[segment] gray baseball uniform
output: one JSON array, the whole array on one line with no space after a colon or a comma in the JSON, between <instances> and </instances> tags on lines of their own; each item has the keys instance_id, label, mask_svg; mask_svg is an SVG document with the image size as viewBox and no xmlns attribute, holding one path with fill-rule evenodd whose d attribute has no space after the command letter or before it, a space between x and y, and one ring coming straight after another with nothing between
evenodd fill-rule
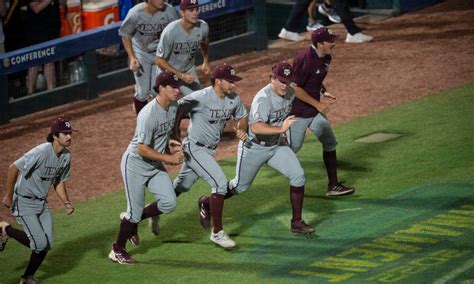
<instances>
[{"instance_id":1,"label":"gray baseball uniform","mask_svg":"<svg viewBox=\"0 0 474 284\"><path fill-rule=\"evenodd\" d=\"M143 212L145 199L145 186L152 193L157 201L158 209L163 213L168 213L174 210L176 206L176 197L172 182L162 162L143 158L138 152L138 145L143 144L148 145L157 152L164 153L168 144L170 133L174 125L177 111L177 102L171 102L167 109L163 109L156 99L146 105L139 113L137 119L137 124L134 136L123 156L122 155L121 168L127 201L127 210L125 216L126 219L133 223L139 223Z\"/></svg>"},{"instance_id":2,"label":"gray baseball uniform","mask_svg":"<svg viewBox=\"0 0 474 284\"><path fill-rule=\"evenodd\" d=\"M246 116L247 112L240 98L237 94L227 95L222 99L218 97L212 86L210 86L201 90L194 92L183 98L179 102L180 107L189 112L190 117L190 121L188 129L188 135L183 142L183 149L185 156L185 162L174 182L175 187L177 192L187 192L199 177L205 180L211 187L212 193L217 193L225 195L227 191L227 179L224 173L214 158L215 150L223 132L227 121L232 118L238 120Z\"/></svg>"},{"instance_id":3,"label":"gray baseball uniform","mask_svg":"<svg viewBox=\"0 0 474 284\"><path fill-rule=\"evenodd\" d=\"M130 37L132 40L132 48L137 59L141 67L134 74L136 85L136 90L135 97L141 101L146 101L148 97L156 97L156 93L152 89L157 73L157 68L154 61L156 51L161 34L165 27L171 22L178 19L176 12L172 6L165 3L164 9L158 11L152 15L144 10L145 3L139 3L130 9L119 30L119 36Z\"/></svg>"},{"instance_id":4,"label":"gray baseball uniform","mask_svg":"<svg viewBox=\"0 0 474 284\"><path fill-rule=\"evenodd\" d=\"M244 192L248 189L262 165L266 163L273 168L289 178L290 185L297 187L304 186L305 182L304 172L294 153L282 139L280 134L268 135L258 135L253 133L249 127L249 142L239 142L235 178L229 182L229 188L233 194L238 194ZM271 126L281 126L283 122L290 112L295 95L293 89L289 88L285 96L281 97L273 91L270 83L257 93L252 102L250 110L249 125L259 122L263 122Z\"/></svg>"},{"instance_id":5,"label":"gray baseball uniform","mask_svg":"<svg viewBox=\"0 0 474 284\"><path fill-rule=\"evenodd\" d=\"M199 20L196 25L190 33L184 30L180 22L182 20L176 20L168 25L162 32L159 44L156 52L156 56L163 58L168 61L169 64L179 71L191 74L194 76L195 80L192 84L184 84L180 89L183 95L187 95L194 91L201 89L201 87L195 67L195 56L199 49L200 51L201 44L209 42L209 26L205 21Z\"/></svg>"},{"instance_id":6,"label":"gray baseball uniform","mask_svg":"<svg viewBox=\"0 0 474 284\"><path fill-rule=\"evenodd\" d=\"M30 241L30 249L36 252L40 252L51 248L53 243L52 222L51 214L47 202L48 192L52 185L60 182L67 181L70 177L70 164L71 158L69 150L64 149L58 157L53 148L52 143L46 142L35 147L28 152L19 159L14 162L19 171L19 175L14 189L13 204L11 209L12 215L16 217L17 222L21 224Z\"/></svg>"}]
</instances>

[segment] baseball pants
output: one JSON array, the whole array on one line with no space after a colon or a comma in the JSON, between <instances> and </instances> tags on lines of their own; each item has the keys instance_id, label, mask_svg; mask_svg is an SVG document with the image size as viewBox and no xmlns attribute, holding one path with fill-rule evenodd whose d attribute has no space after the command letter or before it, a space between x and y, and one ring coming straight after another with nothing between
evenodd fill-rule
<instances>
[{"instance_id":1,"label":"baseball pants","mask_svg":"<svg viewBox=\"0 0 474 284\"><path fill-rule=\"evenodd\" d=\"M201 178L209 184L211 188L211 193L216 193L224 196L227 192L227 179L223 171L214 158L215 153L215 149L211 149L204 146L199 146L195 143L186 139L183 143L183 151L185 156L185 160L178 175L174 181L176 191L181 193L188 191L198 178Z\"/></svg>"},{"instance_id":2,"label":"baseball pants","mask_svg":"<svg viewBox=\"0 0 474 284\"><path fill-rule=\"evenodd\" d=\"M21 224L30 241L30 246L31 250L37 253L47 250L51 249L53 242L52 219L50 211L46 205L46 208L39 214L21 216L17 216L16 219L17 223Z\"/></svg>"},{"instance_id":3,"label":"baseball pants","mask_svg":"<svg viewBox=\"0 0 474 284\"><path fill-rule=\"evenodd\" d=\"M140 65L140 69L135 72L133 72L135 80L135 98L142 102L146 102L148 98L153 98L157 96L153 89L158 71L157 72L158 67L156 65L154 61L154 53L149 54L137 52L135 55Z\"/></svg>"},{"instance_id":4,"label":"baseball pants","mask_svg":"<svg viewBox=\"0 0 474 284\"><path fill-rule=\"evenodd\" d=\"M266 163L272 168L276 170L288 178L291 186L298 187L304 186L305 180L304 171L291 148L286 145L277 145L268 147L253 143L250 144L250 147L246 146L247 143L240 141L238 148L238 154L236 168L236 177L229 182L229 188L233 194L238 194L247 191L261 167Z\"/></svg>"},{"instance_id":5,"label":"baseball pants","mask_svg":"<svg viewBox=\"0 0 474 284\"><path fill-rule=\"evenodd\" d=\"M171 213L176 207L176 196L172 182L168 174L165 170L155 170L146 174L140 173L136 164L142 162L126 153L122 156L121 169L124 182L127 202L127 209L125 217L128 220L132 223L140 223L145 203L145 188L152 193L157 203L158 210L163 213Z\"/></svg>"},{"instance_id":6,"label":"baseball pants","mask_svg":"<svg viewBox=\"0 0 474 284\"><path fill-rule=\"evenodd\" d=\"M336 149L337 142L331 126L325 115L318 113L315 117L307 118L297 117L297 121L290 128L287 132L287 136L289 144L292 150L296 153L300 150L303 144L306 132L308 128L310 129L323 146L323 151L328 152L337 150Z\"/></svg>"}]
</instances>

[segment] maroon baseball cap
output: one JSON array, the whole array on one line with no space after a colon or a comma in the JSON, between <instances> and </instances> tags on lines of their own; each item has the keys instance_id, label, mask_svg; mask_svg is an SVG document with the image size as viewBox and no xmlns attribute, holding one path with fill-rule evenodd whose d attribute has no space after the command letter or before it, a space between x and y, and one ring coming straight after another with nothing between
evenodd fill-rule
<instances>
[{"instance_id":1,"label":"maroon baseball cap","mask_svg":"<svg viewBox=\"0 0 474 284\"><path fill-rule=\"evenodd\" d=\"M180 10L192 9L199 6L198 0L181 0L180 5Z\"/></svg>"},{"instance_id":2,"label":"maroon baseball cap","mask_svg":"<svg viewBox=\"0 0 474 284\"><path fill-rule=\"evenodd\" d=\"M170 86L173 88L178 88L182 85L182 81L179 79L177 75L171 72L167 71L163 71L156 77L156 81L155 84L156 88L161 85L162 86Z\"/></svg>"},{"instance_id":3,"label":"maroon baseball cap","mask_svg":"<svg viewBox=\"0 0 474 284\"><path fill-rule=\"evenodd\" d=\"M335 34L329 29L325 27L320 27L312 32L311 36L311 40L314 45L321 42L327 42L334 43L339 36Z\"/></svg>"},{"instance_id":4,"label":"maroon baseball cap","mask_svg":"<svg viewBox=\"0 0 474 284\"><path fill-rule=\"evenodd\" d=\"M51 124L50 129L50 133L71 133L77 130L72 129L71 123L67 120L62 118L56 118Z\"/></svg>"},{"instance_id":5,"label":"maroon baseball cap","mask_svg":"<svg viewBox=\"0 0 474 284\"><path fill-rule=\"evenodd\" d=\"M223 79L225 80L233 83L241 80L242 78L238 76L236 76L236 72L234 68L231 66L224 63L224 64L217 65L213 70L212 73L212 78L215 79Z\"/></svg>"},{"instance_id":6,"label":"maroon baseball cap","mask_svg":"<svg viewBox=\"0 0 474 284\"><path fill-rule=\"evenodd\" d=\"M272 73L273 77L284 83L290 83L293 81L294 77L293 70L292 66L288 63L284 61L274 65L272 68Z\"/></svg>"}]
</instances>

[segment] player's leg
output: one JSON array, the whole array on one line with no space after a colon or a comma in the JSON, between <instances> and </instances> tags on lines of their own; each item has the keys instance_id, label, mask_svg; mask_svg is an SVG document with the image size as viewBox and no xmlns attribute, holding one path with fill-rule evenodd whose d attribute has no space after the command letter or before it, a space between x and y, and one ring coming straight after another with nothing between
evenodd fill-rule
<instances>
[{"instance_id":1,"label":"player's leg","mask_svg":"<svg viewBox=\"0 0 474 284\"><path fill-rule=\"evenodd\" d=\"M304 142L306 131L312 121L312 118L307 118L297 117L297 118L296 122L292 125L286 133L287 137L288 143L292 150L296 153L300 150Z\"/></svg>"},{"instance_id":2,"label":"player's leg","mask_svg":"<svg viewBox=\"0 0 474 284\"><path fill-rule=\"evenodd\" d=\"M186 162L194 172L211 186L211 196L209 197L209 201L212 223L211 241L225 248L231 248L236 246L236 243L230 239L223 229L222 219L224 203L224 197L227 192L227 179L224 173L214 158L215 151L204 147L199 146L192 142L188 143L185 143L184 148L186 155Z\"/></svg>"},{"instance_id":3,"label":"player's leg","mask_svg":"<svg viewBox=\"0 0 474 284\"><path fill-rule=\"evenodd\" d=\"M248 190L259 170L266 161L271 158L272 152L270 147L266 147L253 143L244 142L240 141L238 147L237 154L236 173L234 178L229 183L229 190L230 194L235 195L240 194Z\"/></svg>"},{"instance_id":4,"label":"player's leg","mask_svg":"<svg viewBox=\"0 0 474 284\"><path fill-rule=\"evenodd\" d=\"M152 84L156 77L152 79L152 73L156 73L155 67L153 64L153 60L151 63L145 54L136 52L136 56L140 66L137 71L133 72L135 80L135 91L133 103L134 109L137 115L140 111L147 103L148 98L150 94L150 90L152 86Z\"/></svg>"},{"instance_id":5,"label":"player's leg","mask_svg":"<svg viewBox=\"0 0 474 284\"><path fill-rule=\"evenodd\" d=\"M345 186L338 180L337 171L337 165L336 148L337 142L331 126L325 115L319 113L313 120L310 126L310 129L321 143L323 147L323 158L325 166L327 171L328 181L328 188L327 195L332 196L352 194L355 190L354 188Z\"/></svg>"},{"instance_id":6,"label":"player's leg","mask_svg":"<svg viewBox=\"0 0 474 284\"><path fill-rule=\"evenodd\" d=\"M52 227L51 216L49 210L45 210L43 213L36 215L29 215L16 217L17 222L22 225L24 231L28 236L30 243L30 248L32 251L29 262L22 277L23 278L31 278L43 262L52 243Z\"/></svg>"},{"instance_id":7,"label":"player's leg","mask_svg":"<svg viewBox=\"0 0 474 284\"><path fill-rule=\"evenodd\" d=\"M290 185L290 199L292 210L291 231L295 233L310 234L315 233L315 229L305 223L302 218L302 212L304 196L304 191L305 179L304 172L294 152L287 146L278 146L274 151L274 155L267 161L268 165L281 173L287 177L288 177Z\"/></svg>"},{"instance_id":8,"label":"player's leg","mask_svg":"<svg viewBox=\"0 0 474 284\"><path fill-rule=\"evenodd\" d=\"M116 242L112 245L112 249L109 255L109 259L120 264L132 264L136 262L126 251L126 241L132 236L137 235L137 224L140 222L143 211L145 194L144 191L148 178L136 173L139 172L136 159L131 156L126 153L122 156L121 169L127 203L127 210L120 220L120 226Z\"/></svg>"},{"instance_id":9,"label":"player's leg","mask_svg":"<svg viewBox=\"0 0 474 284\"><path fill-rule=\"evenodd\" d=\"M169 213L173 211L176 207L176 196L173 184L168 174L164 171L161 171L151 179L148 184L148 190L154 195L155 201L149 204L144 208L142 216L142 220L149 218L149 226L152 233L158 236L160 232L159 221L159 215Z\"/></svg>"}]
</instances>

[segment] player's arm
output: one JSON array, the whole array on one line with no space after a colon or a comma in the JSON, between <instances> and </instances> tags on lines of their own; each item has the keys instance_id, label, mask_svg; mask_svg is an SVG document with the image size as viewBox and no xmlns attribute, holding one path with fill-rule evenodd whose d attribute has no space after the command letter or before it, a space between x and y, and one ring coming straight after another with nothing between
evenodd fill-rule
<instances>
[{"instance_id":1,"label":"player's arm","mask_svg":"<svg viewBox=\"0 0 474 284\"><path fill-rule=\"evenodd\" d=\"M65 207L67 214L71 215L74 211L75 210L74 207L70 201L68 195L66 188L66 185L64 181L60 181L60 182L54 184L54 186L53 186L60 199L63 203Z\"/></svg>"},{"instance_id":2,"label":"player's arm","mask_svg":"<svg viewBox=\"0 0 474 284\"><path fill-rule=\"evenodd\" d=\"M4 17L7 13L7 10L5 0L0 0L0 17Z\"/></svg>"},{"instance_id":3,"label":"player's arm","mask_svg":"<svg viewBox=\"0 0 474 284\"><path fill-rule=\"evenodd\" d=\"M134 72L136 72L139 68L140 66L138 61L134 53L132 46L132 41L131 37L125 36L120 37L122 38L123 45L126 51L130 62L129 65L129 69Z\"/></svg>"},{"instance_id":4,"label":"player's arm","mask_svg":"<svg viewBox=\"0 0 474 284\"><path fill-rule=\"evenodd\" d=\"M317 110L320 112L325 113L329 111L329 105L323 102L318 101L312 97L302 88L294 84L292 84L292 88L293 88L295 92L295 96L302 101L312 106Z\"/></svg>"},{"instance_id":5,"label":"player's arm","mask_svg":"<svg viewBox=\"0 0 474 284\"><path fill-rule=\"evenodd\" d=\"M237 121L237 125L235 129L236 133L236 137L240 140L245 141L248 139L247 131L248 127L248 117L246 114L245 116L241 118Z\"/></svg>"},{"instance_id":6,"label":"player's arm","mask_svg":"<svg viewBox=\"0 0 474 284\"><path fill-rule=\"evenodd\" d=\"M167 60L159 56L155 56L155 62L158 67L163 70L166 70L175 74L179 77L178 78L185 82L187 84L191 84L194 80L194 76L192 75L178 70L171 65L169 63Z\"/></svg>"},{"instance_id":7,"label":"player's arm","mask_svg":"<svg viewBox=\"0 0 474 284\"><path fill-rule=\"evenodd\" d=\"M40 12L53 2L55 0L37 0L39 1L35 1L31 2L28 4L30 9L36 14L40 13Z\"/></svg>"},{"instance_id":8,"label":"player's arm","mask_svg":"<svg viewBox=\"0 0 474 284\"><path fill-rule=\"evenodd\" d=\"M206 75L210 73L209 54L209 43L207 42L202 42L201 45L201 51L203 59L202 69L204 73Z\"/></svg>"},{"instance_id":9,"label":"player's arm","mask_svg":"<svg viewBox=\"0 0 474 284\"><path fill-rule=\"evenodd\" d=\"M15 164L13 162L9 167L7 173L6 191L5 195L3 199L3 203L6 207L10 208L12 206L13 198L14 187L18 177L19 171Z\"/></svg>"},{"instance_id":10,"label":"player's arm","mask_svg":"<svg viewBox=\"0 0 474 284\"><path fill-rule=\"evenodd\" d=\"M142 157L150 160L161 161L166 163L175 164L179 164L183 162L184 160L184 156L182 151L178 151L172 154L170 154L160 153L156 151L148 145L146 144L142 143L138 144L138 152Z\"/></svg>"},{"instance_id":11,"label":"player's arm","mask_svg":"<svg viewBox=\"0 0 474 284\"><path fill-rule=\"evenodd\" d=\"M281 126L271 126L266 123L261 121L254 123L250 126L253 133L263 135L269 135L285 133L290 127L292 125L296 122L296 118L293 116L288 116L283 122Z\"/></svg>"}]
</instances>

